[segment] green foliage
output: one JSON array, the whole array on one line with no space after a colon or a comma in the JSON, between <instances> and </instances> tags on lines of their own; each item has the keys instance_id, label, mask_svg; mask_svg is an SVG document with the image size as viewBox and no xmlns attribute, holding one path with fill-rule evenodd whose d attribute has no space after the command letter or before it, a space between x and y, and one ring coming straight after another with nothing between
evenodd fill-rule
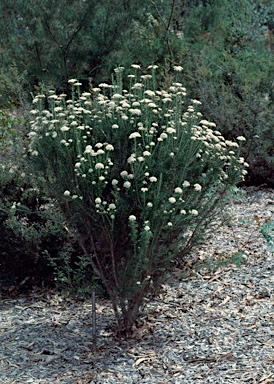
<instances>
[{"instance_id":1,"label":"green foliage","mask_svg":"<svg viewBox=\"0 0 274 384\"><path fill-rule=\"evenodd\" d=\"M246 201L247 195L245 190L236 186L232 187L231 187L228 193L228 197L231 202L236 203L242 203Z\"/></svg>"},{"instance_id":2,"label":"green foliage","mask_svg":"<svg viewBox=\"0 0 274 384\"><path fill-rule=\"evenodd\" d=\"M260 231L266 240L268 245L273 253L274 251L274 221L273 221L270 219L260 226Z\"/></svg>"},{"instance_id":3,"label":"green foliage","mask_svg":"<svg viewBox=\"0 0 274 384\"><path fill-rule=\"evenodd\" d=\"M1 274L10 275L14 279L18 279L22 280L27 277L35 278L35 282L44 280L48 270L42 260L38 252L39 246L36 242L37 238L33 237L30 241L25 241L24 234L28 227L35 224L42 223L33 211L37 206L37 193L34 189L29 187L27 182L20 174L15 166L0 166L0 228L1 232L0 249ZM41 273L44 268L45 275ZM36 280L36 274L38 275Z\"/></svg>"},{"instance_id":4,"label":"green foliage","mask_svg":"<svg viewBox=\"0 0 274 384\"><path fill-rule=\"evenodd\" d=\"M13 129L16 122L6 110L0 109L0 148L3 150L5 144L7 140L11 140L14 133Z\"/></svg>"},{"instance_id":5,"label":"green foliage","mask_svg":"<svg viewBox=\"0 0 274 384\"><path fill-rule=\"evenodd\" d=\"M185 83L190 91L190 97L196 97L203 102L203 112L206 118L211 118L217 123L220 130L227 139L232 139L238 135L242 135L247 138L247 144L243 148L242 154L250 164L249 174L246 179L248 184L263 184L274 185L273 134L274 113L273 92L273 54L266 49L264 34L267 28L265 24L270 22L273 15L273 7L254 1L232 1L213 1L205 7L201 7L190 10L184 20L184 45L181 62L185 69ZM198 23L194 29L192 21Z\"/></svg>"},{"instance_id":6,"label":"green foliage","mask_svg":"<svg viewBox=\"0 0 274 384\"><path fill-rule=\"evenodd\" d=\"M109 66L109 55L115 52L122 51L127 31L135 20L142 18L146 11L147 6L144 0L137 3L133 0L122 2L118 0L107 0L103 2L96 0L89 1L69 0L54 1L50 0L39 1L33 0L27 2L16 0L11 4L9 0L2 0L0 6L1 21L0 25L1 39L0 45L1 53L1 67L6 68L13 62L21 73L25 72L25 77L32 90L33 86L42 83L58 86L60 90L66 86L66 82L69 77L75 76L86 81L92 77L105 76Z\"/></svg>"},{"instance_id":7,"label":"green foliage","mask_svg":"<svg viewBox=\"0 0 274 384\"><path fill-rule=\"evenodd\" d=\"M90 295L94 287L100 290L101 288L91 268L90 261L85 255L75 255L75 246L67 242L60 251L55 255L49 255L48 251L44 251L44 255L49 264L54 269L55 283L62 291L66 295L81 296Z\"/></svg>"},{"instance_id":8,"label":"green foliage","mask_svg":"<svg viewBox=\"0 0 274 384\"><path fill-rule=\"evenodd\" d=\"M185 103L186 90L178 80L166 89L158 88L156 80L157 66L150 66L147 73L136 64L131 66L133 73L127 76L128 88L123 83L123 67L116 68L112 84L103 83L87 92L81 92L81 84L75 79L68 80L72 87L71 99L67 99L65 94L58 95L52 90L47 95L39 94L34 98L32 129L29 133L29 156L35 172L44 176L48 194L58 201L70 228L82 248L94 271L102 281L112 301L118 325L118 332L128 334L140 311L145 297L154 292L165 277L171 262L180 253L182 257L198 241L205 230L215 218L224 193L241 179L246 172L243 158L238 158L239 144L225 139L216 129L215 123L204 120L199 110L200 102L194 99L188 107ZM182 68L175 66L176 76L179 80ZM239 142L245 139L239 136Z\"/></svg>"},{"instance_id":9,"label":"green foliage","mask_svg":"<svg viewBox=\"0 0 274 384\"><path fill-rule=\"evenodd\" d=\"M42 191L37 189L35 181L31 174L26 173L27 165L22 154L22 147L15 149L16 141L11 139L8 133L9 140L3 144L4 151L2 155L2 163L0 167L0 229L1 233L0 246L0 263L1 267L0 282L8 280L13 283L25 281L31 287L36 284L57 285L64 289L63 281L59 280L54 281L54 272L53 265L49 266L49 259L61 258L65 257L71 260L70 266L76 276L80 268L77 264L79 248L70 243L70 236L66 229L64 218L51 198L45 198ZM79 291L87 284L84 275L79 282L73 274L70 284L77 282ZM21 160L17 159L20 152ZM88 279L89 284L91 279L89 274Z\"/></svg>"},{"instance_id":10,"label":"green foliage","mask_svg":"<svg viewBox=\"0 0 274 384\"><path fill-rule=\"evenodd\" d=\"M200 270L205 269L209 271L214 273L220 268L225 268L230 267L233 263L238 268L240 268L243 262L244 263L245 261L244 252L240 251L238 251L229 256L225 254L220 255L218 258L214 257L210 257L193 268L199 272Z\"/></svg>"},{"instance_id":11,"label":"green foliage","mask_svg":"<svg viewBox=\"0 0 274 384\"><path fill-rule=\"evenodd\" d=\"M27 70L23 71L19 70L15 63L10 64L10 62L5 64L1 63L1 58L0 61L0 106L4 108L13 108L14 106L18 106L18 103L22 107L26 107L26 103L27 95L24 90L27 84L26 85Z\"/></svg>"}]
</instances>

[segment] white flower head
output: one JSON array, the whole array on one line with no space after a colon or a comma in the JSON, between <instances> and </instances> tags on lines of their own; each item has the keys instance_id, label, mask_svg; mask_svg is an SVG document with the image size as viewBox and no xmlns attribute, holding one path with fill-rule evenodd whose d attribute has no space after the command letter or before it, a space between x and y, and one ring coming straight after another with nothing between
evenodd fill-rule
<instances>
[{"instance_id":1,"label":"white flower head","mask_svg":"<svg viewBox=\"0 0 274 384\"><path fill-rule=\"evenodd\" d=\"M143 86L143 84L141 83L135 83L132 87L132 89L141 89Z\"/></svg>"},{"instance_id":2,"label":"white flower head","mask_svg":"<svg viewBox=\"0 0 274 384\"><path fill-rule=\"evenodd\" d=\"M116 67L114 70L115 73L118 73L123 72L124 68L123 66L118 66L120 67Z\"/></svg>"},{"instance_id":3,"label":"white flower head","mask_svg":"<svg viewBox=\"0 0 274 384\"><path fill-rule=\"evenodd\" d=\"M201 191L202 189L201 185L197 183L193 185L195 186L194 187L196 191Z\"/></svg>"},{"instance_id":4,"label":"white flower head","mask_svg":"<svg viewBox=\"0 0 274 384\"><path fill-rule=\"evenodd\" d=\"M246 138L242 136L238 136L237 139L239 141L246 141Z\"/></svg>"},{"instance_id":5,"label":"white flower head","mask_svg":"<svg viewBox=\"0 0 274 384\"><path fill-rule=\"evenodd\" d=\"M168 199L170 203L174 204L176 202L176 198L172 197L171 197Z\"/></svg>"},{"instance_id":6,"label":"white flower head","mask_svg":"<svg viewBox=\"0 0 274 384\"><path fill-rule=\"evenodd\" d=\"M118 180L117 179L113 179L112 182L111 182L113 186L117 185L118 184Z\"/></svg>"},{"instance_id":7,"label":"white flower head","mask_svg":"<svg viewBox=\"0 0 274 384\"><path fill-rule=\"evenodd\" d=\"M143 113L142 112L140 109L136 108L132 108L128 110L130 111L128 112L132 115L136 115L139 116Z\"/></svg>"},{"instance_id":8,"label":"white flower head","mask_svg":"<svg viewBox=\"0 0 274 384\"><path fill-rule=\"evenodd\" d=\"M113 151L114 149L113 145L111 144L107 144L105 148L105 149L109 151Z\"/></svg>"},{"instance_id":9,"label":"white flower head","mask_svg":"<svg viewBox=\"0 0 274 384\"><path fill-rule=\"evenodd\" d=\"M166 130L166 132L170 134L175 133L176 133L176 130L174 128L170 127L169 126Z\"/></svg>"},{"instance_id":10,"label":"white flower head","mask_svg":"<svg viewBox=\"0 0 274 384\"><path fill-rule=\"evenodd\" d=\"M111 210L115 210L116 209L116 205L114 203L110 203L112 204L109 204L109 209Z\"/></svg>"},{"instance_id":11,"label":"white flower head","mask_svg":"<svg viewBox=\"0 0 274 384\"><path fill-rule=\"evenodd\" d=\"M84 152L86 154L92 154L93 152L92 146L91 145L87 145Z\"/></svg>"},{"instance_id":12,"label":"white flower head","mask_svg":"<svg viewBox=\"0 0 274 384\"><path fill-rule=\"evenodd\" d=\"M151 97L155 96L155 92L151 90L145 90L144 93L145 94L149 96L150 97Z\"/></svg>"},{"instance_id":13,"label":"white flower head","mask_svg":"<svg viewBox=\"0 0 274 384\"><path fill-rule=\"evenodd\" d=\"M190 183L186 180L185 180L182 185L184 188L191 186L190 185Z\"/></svg>"},{"instance_id":14,"label":"white flower head","mask_svg":"<svg viewBox=\"0 0 274 384\"><path fill-rule=\"evenodd\" d=\"M156 182L157 180L157 178L153 176L152 176L149 178L150 182Z\"/></svg>"},{"instance_id":15,"label":"white flower head","mask_svg":"<svg viewBox=\"0 0 274 384\"><path fill-rule=\"evenodd\" d=\"M162 133L160 136L161 139L166 139L168 137L166 133Z\"/></svg>"},{"instance_id":16,"label":"white flower head","mask_svg":"<svg viewBox=\"0 0 274 384\"><path fill-rule=\"evenodd\" d=\"M101 204L102 201L100 197L97 197L95 200L95 204Z\"/></svg>"},{"instance_id":17,"label":"white flower head","mask_svg":"<svg viewBox=\"0 0 274 384\"><path fill-rule=\"evenodd\" d=\"M131 183L129 181L125 181L127 182L124 182L123 186L128 189L129 188L131 187Z\"/></svg>"},{"instance_id":18,"label":"white flower head","mask_svg":"<svg viewBox=\"0 0 274 384\"><path fill-rule=\"evenodd\" d=\"M70 196L70 191L66 190L65 192L64 190L64 194L63 192L64 196Z\"/></svg>"},{"instance_id":19,"label":"white flower head","mask_svg":"<svg viewBox=\"0 0 274 384\"><path fill-rule=\"evenodd\" d=\"M129 221L136 221L137 219L135 215L130 215L129 217Z\"/></svg>"},{"instance_id":20,"label":"white flower head","mask_svg":"<svg viewBox=\"0 0 274 384\"><path fill-rule=\"evenodd\" d=\"M103 146L103 144L99 142L95 144L95 147L98 148L102 148Z\"/></svg>"},{"instance_id":21,"label":"white flower head","mask_svg":"<svg viewBox=\"0 0 274 384\"><path fill-rule=\"evenodd\" d=\"M95 169L104 169L104 164L102 163L96 163L95 165Z\"/></svg>"},{"instance_id":22,"label":"white flower head","mask_svg":"<svg viewBox=\"0 0 274 384\"><path fill-rule=\"evenodd\" d=\"M127 160L128 163L131 164L135 162L136 162L136 158L135 155L131 155Z\"/></svg>"},{"instance_id":23,"label":"white flower head","mask_svg":"<svg viewBox=\"0 0 274 384\"><path fill-rule=\"evenodd\" d=\"M69 131L71 129L69 127L64 125L65 126L63 126L59 129L63 132Z\"/></svg>"},{"instance_id":24,"label":"white flower head","mask_svg":"<svg viewBox=\"0 0 274 384\"><path fill-rule=\"evenodd\" d=\"M197 216L198 215L198 211L194 209L193 208L190 212L192 215Z\"/></svg>"},{"instance_id":25,"label":"white flower head","mask_svg":"<svg viewBox=\"0 0 274 384\"><path fill-rule=\"evenodd\" d=\"M151 153L148 151L144 151L143 154L143 156L148 156L146 157L151 156Z\"/></svg>"},{"instance_id":26,"label":"white flower head","mask_svg":"<svg viewBox=\"0 0 274 384\"><path fill-rule=\"evenodd\" d=\"M121 177L123 177L123 178L128 176L128 172L125 170L120 172Z\"/></svg>"},{"instance_id":27,"label":"white flower head","mask_svg":"<svg viewBox=\"0 0 274 384\"><path fill-rule=\"evenodd\" d=\"M175 66L173 67L174 71L181 72L183 71L183 67L181 66Z\"/></svg>"},{"instance_id":28,"label":"white flower head","mask_svg":"<svg viewBox=\"0 0 274 384\"><path fill-rule=\"evenodd\" d=\"M204 120L204 119L200 121L200 124L204 125L208 125L208 127L210 123L206 120Z\"/></svg>"},{"instance_id":29,"label":"white flower head","mask_svg":"<svg viewBox=\"0 0 274 384\"><path fill-rule=\"evenodd\" d=\"M26 135L30 138L37 136L37 133L33 131L30 132Z\"/></svg>"},{"instance_id":30,"label":"white flower head","mask_svg":"<svg viewBox=\"0 0 274 384\"><path fill-rule=\"evenodd\" d=\"M174 192L179 194L183 193L183 191L180 187L176 187L174 191Z\"/></svg>"},{"instance_id":31,"label":"white flower head","mask_svg":"<svg viewBox=\"0 0 274 384\"><path fill-rule=\"evenodd\" d=\"M200 105L202 104L199 100L193 99L191 100L193 104ZM212 126L216 126L216 124L214 123L209 123L208 125ZM213 124L215 125L212 125Z\"/></svg>"},{"instance_id":32,"label":"white flower head","mask_svg":"<svg viewBox=\"0 0 274 384\"><path fill-rule=\"evenodd\" d=\"M130 134L129 139L134 139L140 137L141 137L140 133L138 132L134 132Z\"/></svg>"}]
</instances>

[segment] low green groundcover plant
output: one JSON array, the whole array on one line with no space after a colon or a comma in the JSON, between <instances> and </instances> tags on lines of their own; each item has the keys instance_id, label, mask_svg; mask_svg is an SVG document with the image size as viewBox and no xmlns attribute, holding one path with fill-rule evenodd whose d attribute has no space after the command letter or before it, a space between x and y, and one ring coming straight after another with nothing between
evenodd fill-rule
<instances>
[{"instance_id":1,"label":"low green groundcover plant","mask_svg":"<svg viewBox=\"0 0 274 384\"><path fill-rule=\"evenodd\" d=\"M117 332L120 336L129 334L143 307L146 298L156 290L166 277L173 259L186 253L200 237L202 233L216 217L224 193L245 177L247 163L238 155L239 145L236 141L227 141L216 129L215 124L204 119L199 111L201 102L193 99L191 105L184 105L186 90L178 80L182 67L174 67L174 83L166 89L161 89L157 86L155 74L157 66L149 66L145 72L138 65L132 64L132 73L126 77L127 88L123 84L123 67L115 68L112 84L103 83L87 92L81 93L81 84L75 79L68 80L73 89L70 100L65 94L57 95L54 91L36 96L33 101L35 107L32 111L29 151L29 158L35 170L43 175L49 194L57 200L68 221L71 232L77 239L96 274L100 277L111 299L117 322ZM244 141L244 137L237 137L238 142Z\"/></svg>"}]
</instances>

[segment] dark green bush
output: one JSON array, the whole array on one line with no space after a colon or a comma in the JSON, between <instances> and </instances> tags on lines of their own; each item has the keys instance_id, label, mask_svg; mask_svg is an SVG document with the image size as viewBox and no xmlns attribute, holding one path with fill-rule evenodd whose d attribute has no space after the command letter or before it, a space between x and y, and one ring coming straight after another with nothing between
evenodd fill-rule
<instances>
[{"instance_id":1,"label":"dark green bush","mask_svg":"<svg viewBox=\"0 0 274 384\"><path fill-rule=\"evenodd\" d=\"M0 285L17 284L23 281L22 288L45 284L80 293L90 290L93 283L91 272L80 251L72 235L68 232L64 217L58 209L53 199L45 197L42 190L37 188L38 183L29 172L24 156L24 126L21 120L15 120L5 111L2 115L2 135L0 143L1 158L0 171L0 230L1 234L0 241Z\"/></svg>"},{"instance_id":2,"label":"dark green bush","mask_svg":"<svg viewBox=\"0 0 274 384\"><path fill-rule=\"evenodd\" d=\"M56 86L60 89L66 87L66 80L74 75L87 82L89 78L103 78L107 75L106 71L116 65L112 60L122 61L119 55L110 60L109 56L114 52L123 51L123 47L127 38L127 31L132 28L132 22L142 19L148 7L146 1L142 0L137 2L133 0L128 1L108 0L103 2L96 0L87 1L71 0L54 1L50 0L39 1L31 0L27 2L16 0L11 3L9 0L3 0L0 4L0 26L1 40L0 45L1 53L0 66L5 69L13 62L18 69L19 73L24 73L30 90L36 85L43 83Z\"/></svg>"},{"instance_id":3,"label":"dark green bush","mask_svg":"<svg viewBox=\"0 0 274 384\"><path fill-rule=\"evenodd\" d=\"M184 35L181 62L185 69L185 83L190 91L190 97L196 97L203 102L203 112L206 117L214 120L225 137L229 139L242 135L247 138L247 143L242 149L242 154L250 164L249 173L246 178L246 184L266 184L274 187L274 164L273 151L274 133L273 129L274 119L274 91L273 76L274 66L273 55L265 46L264 34L269 23L273 20L274 8L265 2L255 1L216 1L211 2L205 7L191 8L184 19Z\"/></svg>"},{"instance_id":4,"label":"dark green bush","mask_svg":"<svg viewBox=\"0 0 274 384\"><path fill-rule=\"evenodd\" d=\"M19 282L23 280L27 277L32 284L39 283L43 281L47 282L47 276L50 272L46 262L39 253L42 241L42 237L25 238L25 233L30 226L43 226L43 221L36 212L38 208L42 203L41 196L22 179L17 173L17 169L13 166L8 167L2 166L0 173L0 227L1 233L0 248L1 278L9 276L14 282ZM57 244L51 233L47 233L47 238L43 238L44 242L48 242L54 248Z\"/></svg>"}]
</instances>

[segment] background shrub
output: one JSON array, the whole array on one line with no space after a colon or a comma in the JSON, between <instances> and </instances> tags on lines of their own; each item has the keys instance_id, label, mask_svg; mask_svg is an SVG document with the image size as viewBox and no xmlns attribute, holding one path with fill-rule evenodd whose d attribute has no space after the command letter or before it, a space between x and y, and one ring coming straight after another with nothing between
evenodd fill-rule
<instances>
[{"instance_id":1,"label":"background shrub","mask_svg":"<svg viewBox=\"0 0 274 384\"><path fill-rule=\"evenodd\" d=\"M147 2L142 0L137 3L132 0L124 2L116 0L107 0L103 2L96 0L88 1L66 0L57 1L45 0L41 1L35 0L24 2L17 0L11 4L9 0L3 0L0 5L0 12L1 18L0 29L2 38L0 45L2 53L0 63L3 68L8 68L12 62L18 69L19 73L24 73L26 81L25 85L29 91L33 91L33 85L37 86L41 83L53 85L61 89L66 88L68 78L74 76L86 81L90 78L95 78L109 77L109 55L114 52L122 51L128 30L134 21L142 18L147 10ZM113 68L113 61L110 66Z\"/></svg>"},{"instance_id":2,"label":"background shrub","mask_svg":"<svg viewBox=\"0 0 274 384\"><path fill-rule=\"evenodd\" d=\"M250 164L249 172L246 178L246 185L274 185L273 136L274 111L273 106L273 52L270 48L266 36L273 30L274 12L273 4L267 1L215 1L207 2L203 7L190 6L180 26L184 37L182 41L181 62L185 69L184 83L190 91L190 97L197 97L203 104L203 112L206 118L211 118L215 121L223 135L228 139L234 138L238 135L242 135L247 138L247 143L242 149L242 154Z\"/></svg>"},{"instance_id":3,"label":"background shrub","mask_svg":"<svg viewBox=\"0 0 274 384\"><path fill-rule=\"evenodd\" d=\"M14 118L4 109L0 115L1 119L0 154L1 158L0 175L0 229L1 233L0 244L0 264L1 268L0 279L0 288L7 290L10 285L27 289L37 285L45 285L59 287L63 290L81 294L91 289L92 277L87 267L83 272L84 261L77 246L66 228L65 219L52 198L45 196L42 190L37 188L38 183L28 171L28 167L24 157L24 119Z\"/></svg>"},{"instance_id":4,"label":"background shrub","mask_svg":"<svg viewBox=\"0 0 274 384\"><path fill-rule=\"evenodd\" d=\"M51 273L41 253L42 236L38 235L39 231L43 226L43 219L37 214L38 206L45 202L35 189L31 188L27 181L22 178L19 172L14 166L2 166L0 170L0 226L1 230L0 251L1 275L4 283L7 282L7 278L14 283L19 283L25 279L31 285L40 284L44 281L46 283L50 283L51 278L47 279L47 275ZM51 234L45 235L45 241L50 241ZM36 236L34 233L36 226ZM55 240L56 245L56 239L51 238L51 240ZM33 233L26 233L29 231Z\"/></svg>"}]
</instances>

